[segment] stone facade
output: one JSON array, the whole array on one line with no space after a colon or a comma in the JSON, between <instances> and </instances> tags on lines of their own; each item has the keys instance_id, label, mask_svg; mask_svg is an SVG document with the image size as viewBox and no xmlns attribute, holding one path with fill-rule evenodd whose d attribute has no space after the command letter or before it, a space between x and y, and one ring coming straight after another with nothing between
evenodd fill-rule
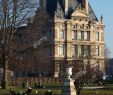
<instances>
[{"instance_id":1,"label":"stone facade","mask_svg":"<svg viewBox=\"0 0 113 95\"><path fill-rule=\"evenodd\" d=\"M73 73L77 72L81 66L81 64L80 66L81 59L84 64L83 69L86 64L87 64L87 58L90 58L91 64L91 65L96 67L99 68L104 74L104 28L105 26L103 20L103 19L102 15L99 21L95 15L95 14L90 5L89 3L88 5L88 0L40 0L40 10L47 14L48 16L47 27L45 32L47 36L48 41L47 42L47 47L35 52L35 53L37 57L38 66L37 67L39 71L39 72L43 72L47 73L51 76L57 77L59 76L63 76L65 71L66 66L70 65L73 66ZM39 40L42 37L38 36L37 36ZM46 1L46 5L45 3Z\"/></svg>"}]
</instances>

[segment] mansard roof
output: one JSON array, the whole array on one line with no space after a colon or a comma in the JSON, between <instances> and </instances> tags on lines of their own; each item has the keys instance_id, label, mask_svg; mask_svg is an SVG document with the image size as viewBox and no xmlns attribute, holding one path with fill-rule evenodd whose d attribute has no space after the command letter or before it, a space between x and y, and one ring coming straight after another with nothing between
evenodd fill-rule
<instances>
[{"instance_id":1,"label":"mansard roof","mask_svg":"<svg viewBox=\"0 0 113 95\"><path fill-rule=\"evenodd\" d=\"M72 17L71 16L74 10L78 8L76 7L80 7L83 8L82 0L69 0L69 5L68 3L69 7L68 15L65 15L64 10L65 6L64 5L64 0L47 0L46 5L47 3L46 8L46 10L49 15L49 16L53 17L58 16L59 17L68 19ZM92 21L98 21L97 17L96 16L89 3L89 19Z\"/></svg>"},{"instance_id":2,"label":"mansard roof","mask_svg":"<svg viewBox=\"0 0 113 95\"><path fill-rule=\"evenodd\" d=\"M63 13L64 13L63 0L47 0L46 5L47 3L46 8L46 9L49 15L50 16L54 17L56 12L57 12L58 15L60 11L61 12L62 9L62 14L61 13L59 14L64 15Z\"/></svg>"},{"instance_id":3,"label":"mansard roof","mask_svg":"<svg viewBox=\"0 0 113 95\"><path fill-rule=\"evenodd\" d=\"M61 4L57 1L57 8L55 12L55 17L60 18L64 18L64 13L61 6L59 5Z\"/></svg>"},{"instance_id":4,"label":"mansard roof","mask_svg":"<svg viewBox=\"0 0 113 95\"><path fill-rule=\"evenodd\" d=\"M90 5L89 3L89 19L92 21L98 21L98 19L95 14L93 10Z\"/></svg>"}]
</instances>

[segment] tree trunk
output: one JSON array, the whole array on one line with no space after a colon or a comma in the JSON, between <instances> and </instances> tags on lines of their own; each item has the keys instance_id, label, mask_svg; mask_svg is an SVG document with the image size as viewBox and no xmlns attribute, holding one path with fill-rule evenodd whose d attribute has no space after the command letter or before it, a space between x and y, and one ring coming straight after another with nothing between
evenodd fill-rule
<instances>
[{"instance_id":1,"label":"tree trunk","mask_svg":"<svg viewBox=\"0 0 113 95\"><path fill-rule=\"evenodd\" d=\"M3 73L2 84L2 89L6 89L7 87L7 80L8 82L7 78L8 74L7 75L8 65L8 60L4 61Z\"/></svg>"}]
</instances>

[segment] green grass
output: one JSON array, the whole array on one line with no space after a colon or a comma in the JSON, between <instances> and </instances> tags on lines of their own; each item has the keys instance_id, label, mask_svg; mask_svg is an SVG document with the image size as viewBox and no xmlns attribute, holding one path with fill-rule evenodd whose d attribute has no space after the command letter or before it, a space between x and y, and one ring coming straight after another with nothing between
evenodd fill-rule
<instances>
[{"instance_id":1,"label":"green grass","mask_svg":"<svg viewBox=\"0 0 113 95\"><path fill-rule=\"evenodd\" d=\"M95 90L83 90L82 89L81 94L100 94L113 95L113 84L107 84L105 85L104 86L105 90L101 89ZM91 84L86 86L87 87L99 86L100 85L94 84L95 85ZM109 88L112 90L107 90Z\"/></svg>"},{"instance_id":2,"label":"green grass","mask_svg":"<svg viewBox=\"0 0 113 95\"><path fill-rule=\"evenodd\" d=\"M9 94L10 92L10 88L6 88L8 89L0 89L0 95L5 94ZM20 92L24 92L26 89L17 88L13 89L17 92L22 91Z\"/></svg>"},{"instance_id":3,"label":"green grass","mask_svg":"<svg viewBox=\"0 0 113 95\"><path fill-rule=\"evenodd\" d=\"M88 87L99 86L99 87L102 86L109 87L113 88L113 84L107 84L103 85L93 84L87 84L89 85L85 85L83 86Z\"/></svg>"},{"instance_id":4,"label":"green grass","mask_svg":"<svg viewBox=\"0 0 113 95\"><path fill-rule=\"evenodd\" d=\"M112 88L113 88L113 84L106 84L105 87Z\"/></svg>"},{"instance_id":5,"label":"green grass","mask_svg":"<svg viewBox=\"0 0 113 95\"><path fill-rule=\"evenodd\" d=\"M81 94L87 94L85 95L94 94L102 94L109 95L113 95L113 90L105 90L107 89L103 90L97 89L99 90L81 90ZM43 94L47 91L50 90L48 88L43 88L45 89L33 89L32 93L33 93L34 95L37 90L39 94ZM7 94L11 93L10 92L10 87L8 87L8 88L4 90L0 88L0 95ZM54 88L50 89L51 90L53 91L53 93L58 95L62 93L62 90L59 88L55 89L55 87L52 87ZM28 88L24 89L20 87L13 87L14 89L14 91L18 92L22 91L20 92L25 92L27 89ZM113 88L113 87L112 83L111 85L106 85L105 88ZM53 85L45 85L48 86L55 86ZM54 85L57 86L62 86L60 85Z\"/></svg>"},{"instance_id":6,"label":"green grass","mask_svg":"<svg viewBox=\"0 0 113 95\"><path fill-rule=\"evenodd\" d=\"M83 90L82 89L81 94L104 94L109 95L113 95L113 90Z\"/></svg>"},{"instance_id":7,"label":"green grass","mask_svg":"<svg viewBox=\"0 0 113 95\"><path fill-rule=\"evenodd\" d=\"M33 89L32 92L32 94L35 94L36 91L38 91L38 93L43 94L49 90L51 89ZM5 89L0 89L0 95L5 94L9 94L10 92L10 88L6 88L8 89L3 90ZM28 89L26 89L21 88L17 87L19 88L15 87L14 90L14 91L23 93L24 92ZM62 91L60 90L53 90L51 91L55 94L61 94Z\"/></svg>"},{"instance_id":8,"label":"green grass","mask_svg":"<svg viewBox=\"0 0 113 95\"><path fill-rule=\"evenodd\" d=\"M111 90L83 90L82 89L81 94L100 94L113 95L113 91ZM33 93L34 95L37 90L39 94L43 94L50 89L33 89L32 93ZM9 88L5 90L1 89L0 90L0 95L7 94L11 93L10 92L10 89ZM17 88L14 88L14 91L18 92L22 91L20 92L24 92L28 89ZM52 90L53 92L54 93L58 95L62 93L62 90Z\"/></svg>"}]
</instances>

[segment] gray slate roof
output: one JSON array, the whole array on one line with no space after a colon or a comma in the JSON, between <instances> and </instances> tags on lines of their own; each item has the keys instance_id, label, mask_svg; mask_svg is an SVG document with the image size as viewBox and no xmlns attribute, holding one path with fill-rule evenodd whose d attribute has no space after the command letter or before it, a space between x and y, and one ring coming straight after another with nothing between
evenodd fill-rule
<instances>
[{"instance_id":1,"label":"gray slate roof","mask_svg":"<svg viewBox=\"0 0 113 95\"><path fill-rule=\"evenodd\" d=\"M83 0L69 0L69 5L68 3L69 7L68 15L65 15L64 12L64 0L47 0L46 5L46 10L49 15L50 16L54 18L56 16L60 16L58 17L69 19L70 18L73 11L74 10L79 6L79 7L83 8ZM89 17L91 21L95 21L94 20L98 21L98 20L95 14L90 5L89 3Z\"/></svg>"}]
</instances>

